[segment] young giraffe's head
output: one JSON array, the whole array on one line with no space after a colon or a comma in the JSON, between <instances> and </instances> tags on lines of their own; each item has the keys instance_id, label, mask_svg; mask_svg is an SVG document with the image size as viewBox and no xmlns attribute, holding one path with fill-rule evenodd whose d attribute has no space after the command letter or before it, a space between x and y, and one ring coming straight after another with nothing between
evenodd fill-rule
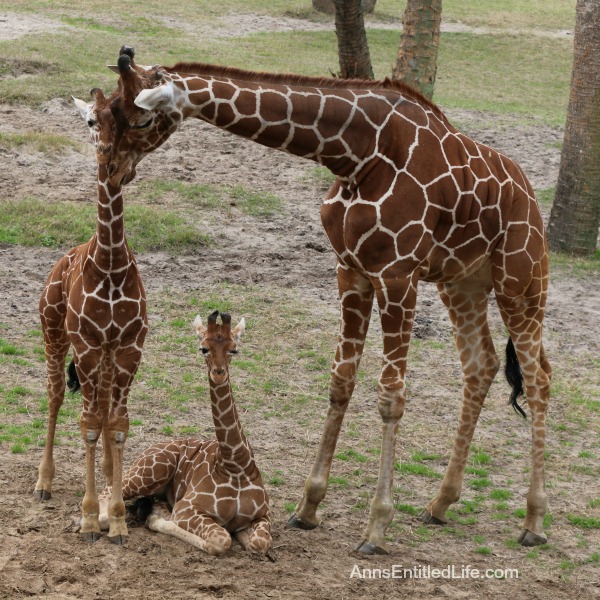
<instances>
[{"instance_id":1,"label":"young giraffe's head","mask_svg":"<svg viewBox=\"0 0 600 600\"><path fill-rule=\"evenodd\" d=\"M110 107L110 99L106 97L100 89L95 88L90 92L94 102L89 103L77 98L72 98L80 114L89 127L91 137L96 149L96 157L98 164L105 165L109 163L113 141L114 130L115 126L114 119Z\"/></svg>"},{"instance_id":2,"label":"young giraffe's head","mask_svg":"<svg viewBox=\"0 0 600 600\"><path fill-rule=\"evenodd\" d=\"M205 358L209 371L209 376L214 384L219 385L225 382L228 377L229 364L233 355L237 354L237 346L245 330L245 321L243 317L235 328L231 329L231 315L215 311L208 317L207 326L204 325L199 315L195 318L194 325L196 333L201 342L201 350ZM222 324L216 323L220 313Z\"/></svg>"}]
</instances>

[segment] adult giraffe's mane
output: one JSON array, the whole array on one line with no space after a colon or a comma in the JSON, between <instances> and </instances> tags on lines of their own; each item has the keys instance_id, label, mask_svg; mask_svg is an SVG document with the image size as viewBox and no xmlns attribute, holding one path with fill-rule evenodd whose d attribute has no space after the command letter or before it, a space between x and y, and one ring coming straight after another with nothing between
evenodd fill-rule
<instances>
[{"instance_id":1,"label":"adult giraffe's mane","mask_svg":"<svg viewBox=\"0 0 600 600\"><path fill-rule=\"evenodd\" d=\"M381 80L351 79L320 77L292 74L250 71L234 67L192 62L180 62L170 67L163 67L168 73L189 74L195 74L203 76L219 77L257 83L304 86L317 88L334 89L388 90L397 92L431 109L443 120L448 120L441 109L433 102L409 85L401 81L387 78Z\"/></svg>"}]
</instances>

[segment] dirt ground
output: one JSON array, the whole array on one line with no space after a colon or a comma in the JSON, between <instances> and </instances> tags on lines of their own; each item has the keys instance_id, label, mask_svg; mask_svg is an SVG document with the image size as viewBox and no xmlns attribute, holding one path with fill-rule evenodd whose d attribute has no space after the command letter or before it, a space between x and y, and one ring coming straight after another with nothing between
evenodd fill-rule
<instances>
[{"instance_id":1,"label":"dirt ground","mask_svg":"<svg viewBox=\"0 0 600 600\"><path fill-rule=\"evenodd\" d=\"M293 417L275 431L250 412L244 414L260 465L271 472L280 468L285 474L285 486L269 489L274 511L272 560L246 555L237 544L224 558L212 558L177 541L149 531L132 520L128 545L115 548L104 539L87 546L76 535L73 518L78 515L84 472L84 452L81 446L61 445L55 454L59 465L52 501L41 505L31 497L41 449L13 455L6 445L0 445L0 598L98 599L221 598L452 598L600 598L600 573L595 565L581 566L570 578L553 565L562 561L579 561L585 556L574 530L565 522L568 511L585 512L588 499L598 496L594 478L564 481L556 474L562 463L549 463L550 499L554 522L549 538L553 547L547 560L530 560L526 550L495 543L491 554L467 552L461 537L430 537L416 544L413 533L420 525L414 517L404 515L405 526L389 544L390 556L365 557L352 552L366 522L366 511L351 510L360 490L349 488L330 490L320 527L310 532L285 529L284 500L298 500L321 432L299 430ZM132 190L143 180L159 178L209 184L240 183L251 189L274 193L285 199L284 213L266 221L230 217L209 225L219 243L196 254L171 257L163 253L141 254L138 260L151 303L163 294L215 289L225 282L289 288L315 309L315 324L321 310L332 316L337 310L333 257L319 222L319 205L325 188L310 175L313 164L240 140L200 122L188 122L163 148L141 162ZM17 199L29 195L41 198L92 202L95 196L95 165L87 130L73 106L58 98L38 110L0 104L0 130L64 133L82 142L81 149L46 155L26 147L1 150L0 188ZM546 346L552 363L559 368L562 356L599 355L600 315L598 304L600 281L561 273L550 285ZM508 118L496 123L492 115L450 110L449 116L473 137L503 151L521 164L536 188L550 187L556 183L561 129ZM37 305L45 277L61 251L0 245L0 314L4 337L10 340L38 326ZM399 433L418 440L424 451L435 449L447 456L456 418L456 402L449 414L437 365L427 363L412 371L412 396L424 395L423 402L411 403ZM352 577L358 569L388 569L395 565L439 568L468 565L478 569L519 569L519 579L438 578L396 579ZM492 402L477 431L482 440L502 440L511 421L505 404L506 386L495 383L497 401ZM421 287L418 311L423 336L450 328L434 287L425 285ZM505 478L516 480L522 493L515 506L523 506L528 474L507 455L502 457L502 441L498 441L499 456L493 456ZM45 369L41 362L17 376L0 363L0 380L42 389ZM372 389L359 389L349 412L371 411L372 436L377 440L378 422ZM466 535L482 534L488 541L507 536L501 526L484 513ZM150 422L145 433L128 441L127 461L149 443L165 437ZM424 489L414 489L411 501L424 506L439 484L421 479ZM525 446L530 442L527 425L510 433ZM587 538L590 547L599 549L600 536L592 531ZM562 409L554 405L549 419L560 419ZM548 445L558 452L561 446L551 438ZM455 355L451 375L459 378Z\"/></svg>"}]
</instances>

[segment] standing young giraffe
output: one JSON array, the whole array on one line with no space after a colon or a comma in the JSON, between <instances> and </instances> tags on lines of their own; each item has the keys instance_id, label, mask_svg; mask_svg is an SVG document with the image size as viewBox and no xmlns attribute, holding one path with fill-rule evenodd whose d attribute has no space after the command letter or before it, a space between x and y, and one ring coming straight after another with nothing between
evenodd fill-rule
<instances>
[{"instance_id":1,"label":"standing young giraffe","mask_svg":"<svg viewBox=\"0 0 600 600\"><path fill-rule=\"evenodd\" d=\"M319 162L338 176L321 208L322 223L337 256L337 275L341 305L340 335L331 374L330 405L317 455L290 526L311 529L318 525L316 511L326 492L329 472L340 427L353 390L374 300L376 295L383 329L383 365L378 387L378 407L383 423L379 478L363 540L356 548L365 553L385 553L384 534L393 517L392 483L397 430L406 402L405 376L407 355L419 280L435 282L451 319L464 375L463 407L453 450L439 493L422 513L424 522L442 523L448 506L459 499L468 452L480 410L499 365L487 322L488 297L493 289L510 336L507 351L514 390L511 400L516 408L518 393L524 391L532 417L532 471L525 522L519 540L522 545L544 544L543 519L548 507L544 478L544 441L551 372L542 343L542 327L548 280L548 254L542 218L532 188L519 166L503 155L455 130L438 107L400 81L352 81L250 72L239 69L192 63L145 69L131 63L132 50L120 57L122 97L115 108L131 126L153 119L142 132L143 144L134 144L124 134L114 143L110 169L116 183L128 177L143 154L160 145L169 119L172 127L188 117L197 118L255 142Z\"/></svg>"},{"instance_id":2,"label":"standing young giraffe","mask_svg":"<svg viewBox=\"0 0 600 600\"><path fill-rule=\"evenodd\" d=\"M236 354L239 341L245 330L244 319L232 330L230 314L221 313L221 324L216 323L220 312L215 311L208 318L207 327L197 316L194 324L208 368L212 411L217 440L182 439L156 444L146 449L136 460L123 480L123 495L125 499L140 497L163 497L167 502L156 502L146 523L150 529L178 538L212 555L221 555L230 548L232 533L246 550L267 553L271 547L270 514L267 495L249 443L244 434L233 398L229 376L229 364L232 356ZM101 524L107 521L106 504L110 496L110 490L101 496Z\"/></svg>"},{"instance_id":3,"label":"standing young giraffe","mask_svg":"<svg viewBox=\"0 0 600 600\"><path fill-rule=\"evenodd\" d=\"M121 545L126 538L125 510L121 490L123 453L129 425L127 403L129 389L140 362L147 326L145 290L133 254L127 244L124 233L122 192L120 186L113 186L108 180L108 168L114 124L109 100L98 90L92 90L96 100L91 105L75 98L75 104L89 127L95 144L98 167L98 213L96 234L86 243L75 247L56 263L49 275L39 305L46 355L49 414L46 444L34 493L41 500L50 500L55 469L53 450L57 416L64 399L65 387L65 358L71 344L74 351L74 360L83 396L83 410L80 420L80 429L86 448L86 488L82 508L81 535L87 541L96 541L100 534L98 517L99 507L95 484L95 449L101 432L103 440L103 456L102 469L114 492L108 511L110 519L109 539Z\"/></svg>"}]
</instances>

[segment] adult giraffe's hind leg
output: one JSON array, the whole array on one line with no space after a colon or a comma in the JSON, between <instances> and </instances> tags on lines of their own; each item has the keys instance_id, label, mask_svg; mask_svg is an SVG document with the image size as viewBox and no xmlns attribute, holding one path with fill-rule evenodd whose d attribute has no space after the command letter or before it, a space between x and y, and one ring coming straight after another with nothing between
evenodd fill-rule
<instances>
[{"instance_id":1,"label":"adult giraffe's hind leg","mask_svg":"<svg viewBox=\"0 0 600 600\"><path fill-rule=\"evenodd\" d=\"M448 507L460 498L467 459L474 431L479 417L480 411L499 366L499 361L494 348L487 321L488 296L491 289L489 277L482 281L477 276L455 283L438 284L438 289L452 321L456 345L459 352L463 374L463 401L459 424L450 460L438 494L421 514L421 518L425 523L440 524L446 523L445 514Z\"/></svg>"},{"instance_id":2,"label":"adult giraffe's hind leg","mask_svg":"<svg viewBox=\"0 0 600 600\"><path fill-rule=\"evenodd\" d=\"M340 333L334 362L332 366L329 397L330 403L318 451L310 473L305 483L303 496L294 513L288 522L288 526L304 529L314 529L319 523L316 513L317 507L326 495L328 479L334 452L345 413L355 385L356 373L362 353L370 319L373 301L373 287L368 279L356 272L338 265L338 283L341 307Z\"/></svg>"},{"instance_id":3,"label":"adult giraffe's hind leg","mask_svg":"<svg viewBox=\"0 0 600 600\"><path fill-rule=\"evenodd\" d=\"M518 540L523 546L532 546L546 543L547 538L543 530L543 523L547 508L547 495L545 489L544 457L546 416L550 395L551 369L542 344L542 326L546 296L548 256L532 266L533 277L527 289L519 295L511 294L509 289L498 286L496 293L499 308L513 343L521 369L527 402L531 415L532 441L532 465L530 486L527 496L527 510L523 530Z\"/></svg>"}]
</instances>

